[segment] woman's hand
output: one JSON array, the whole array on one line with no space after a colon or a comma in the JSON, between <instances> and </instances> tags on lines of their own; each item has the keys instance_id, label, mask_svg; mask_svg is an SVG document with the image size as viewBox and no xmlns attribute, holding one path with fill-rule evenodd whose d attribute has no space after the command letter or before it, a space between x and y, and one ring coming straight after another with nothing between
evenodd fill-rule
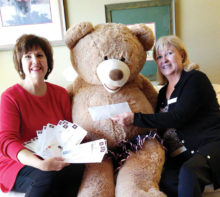
<instances>
[{"instance_id":1,"label":"woman's hand","mask_svg":"<svg viewBox=\"0 0 220 197\"><path fill-rule=\"evenodd\" d=\"M47 159L41 161L39 166L38 168L43 171L59 171L63 169L64 167L70 165L67 163L65 163L63 158L61 157L55 157Z\"/></svg>"},{"instance_id":2,"label":"woman's hand","mask_svg":"<svg viewBox=\"0 0 220 197\"><path fill-rule=\"evenodd\" d=\"M128 126L132 124L133 124L134 120L134 113L132 112L126 112L121 114L120 114L111 118L114 122L116 122L121 125L124 126Z\"/></svg>"},{"instance_id":3,"label":"woman's hand","mask_svg":"<svg viewBox=\"0 0 220 197\"><path fill-rule=\"evenodd\" d=\"M25 165L26 165L34 167L43 171L58 171L63 169L64 167L69 165L69 163L65 163L63 158L61 157L55 157L43 160L38 157L34 154L28 150L27 149L23 149L18 153L17 157L20 162L21 163Z\"/></svg>"}]
</instances>

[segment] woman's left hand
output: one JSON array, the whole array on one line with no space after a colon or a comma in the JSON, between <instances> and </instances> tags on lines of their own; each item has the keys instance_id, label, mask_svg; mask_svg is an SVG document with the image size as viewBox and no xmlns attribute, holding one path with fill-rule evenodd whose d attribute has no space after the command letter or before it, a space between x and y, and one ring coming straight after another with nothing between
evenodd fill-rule
<instances>
[{"instance_id":1,"label":"woman's left hand","mask_svg":"<svg viewBox=\"0 0 220 197\"><path fill-rule=\"evenodd\" d=\"M123 126L128 126L133 124L134 120L134 113L132 112L127 112L120 114L111 118L111 120L112 120L117 123Z\"/></svg>"},{"instance_id":2,"label":"woman's left hand","mask_svg":"<svg viewBox=\"0 0 220 197\"><path fill-rule=\"evenodd\" d=\"M61 157L54 157L52 158L46 159L41 161L39 166L38 168L44 171L59 171L63 169L65 167L71 164L67 163L65 163L63 158Z\"/></svg>"},{"instance_id":3,"label":"woman's left hand","mask_svg":"<svg viewBox=\"0 0 220 197\"><path fill-rule=\"evenodd\" d=\"M27 149L23 149L21 150L20 150L17 156L18 159L22 164L34 167L43 171L57 171L61 170L66 166L70 165L70 164L65 162L63 157L55 157L43 160L41 159L37 156Z\"/></svg>"}]
</instances>

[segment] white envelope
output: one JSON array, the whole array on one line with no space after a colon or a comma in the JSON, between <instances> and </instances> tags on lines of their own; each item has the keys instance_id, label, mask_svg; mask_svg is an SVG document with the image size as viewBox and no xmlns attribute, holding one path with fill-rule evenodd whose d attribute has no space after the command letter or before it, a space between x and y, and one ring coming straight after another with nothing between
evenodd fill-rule
<instances>
[{"instance_id":1,"label":"white envelope","mask_svg":"<svg viewBox=\"0 0 220 197\"><path fill-rule=\"evenodd\" d=\"M114 104L101 106L92 107L88 108L90 114L93 120L96 121L106 119L108 119L116 115L126 112L131 112L131 110L127 102L123 102L123 103Z\"/></svg>"},{"instance_id":2,"label":"white envelope","mask_svg":"<svg viewBox=\"0 0 220 197\"><path fill-rule=\"evenodd\" d=\"M80 144L87 133L83 128L74 123L71 123L67 121L61 121L56 125L48 124L41 130L36 131L38 136L24 143L24 146L44 159L46 159L57 156L63 156L66 162L71 163L94 163L101 162L104 156L107 152L107 145L106 140L102 139L86 143Z\"/></svg>"},{"instance_id":3,"label":"white envelope","mask_svg":"<svg viewBox=\"0 0 220 197\"><path fill-rule=\"evenodd\" d=\"M70 147L63 147L62 157L65 159L65 162L70 163L100 163L107 152L107 144L106 140L102 139L98 140L97 140L89 142L74 146Z\"/></svg>"}]
</instances>

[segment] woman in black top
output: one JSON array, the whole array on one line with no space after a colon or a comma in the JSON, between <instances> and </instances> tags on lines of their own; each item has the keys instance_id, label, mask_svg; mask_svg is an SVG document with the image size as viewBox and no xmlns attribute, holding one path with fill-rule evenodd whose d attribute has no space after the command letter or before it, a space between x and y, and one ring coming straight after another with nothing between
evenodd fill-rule
<instances>
[{"instance_id":1,"label":"woman in black top","mask_svg":"<svg viewBox=\"0 0 220 197\"><path fill-rule=\"evenodd\" d=\"M163 136L168 143L168 153L170 148L174 148L174 154L167 155L167 159L164 168L161 179L161 188L169 197L198 197L202 195L205 185L213 183L215 188L220 187L220 153L219 149L220 145L220 111L215 92L209 80L205 74L199 71L195 70L187 72L184 70L189 64L187 52L181 40L175 36L164 36L159 39L156 44L154 50L154 58L158 67L158 73L163 86L159 92L157 106L155 114L129 113L120 114L112 119L122 125L126 126L133 124L136 126L150 128L157 128L160 135ZM169 142L171 138L171 145Z\"/></svg>"}]
</instances>

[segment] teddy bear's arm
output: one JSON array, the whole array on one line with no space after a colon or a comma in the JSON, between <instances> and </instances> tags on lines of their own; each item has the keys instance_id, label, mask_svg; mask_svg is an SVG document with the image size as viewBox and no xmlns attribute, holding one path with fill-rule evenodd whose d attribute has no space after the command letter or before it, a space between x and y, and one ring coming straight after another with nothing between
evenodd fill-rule
<instances>
[{"instance_id":1,"label":"teddy bear's arm","mask_svg":"<svg viewBox=\"0 0 220 197\"><path fill-rule=\"evenodd\" d=\"M140 73L137 80L139 88L143 91L144 94L152 105L154 110L155 110L157 102L157 98L158 94L157 92L153 86L149 79L148 79L144 76L141 74Z\"/></svg>"},{"instance_id":2,"label":"teddy bear's arm","mask_svg":"<svg viewBox=\"0 0 220 197\"><path fill-rule=\"evenodd\" d=\"M73 83L67 86L66 89L69 95L71 102L71 104L73 104L72 101L73 103L73 98L74 96L85 83L82 79L83 78L81 78L77 76L75 80L74 79Z\"/></svg>"}]
</instances>

